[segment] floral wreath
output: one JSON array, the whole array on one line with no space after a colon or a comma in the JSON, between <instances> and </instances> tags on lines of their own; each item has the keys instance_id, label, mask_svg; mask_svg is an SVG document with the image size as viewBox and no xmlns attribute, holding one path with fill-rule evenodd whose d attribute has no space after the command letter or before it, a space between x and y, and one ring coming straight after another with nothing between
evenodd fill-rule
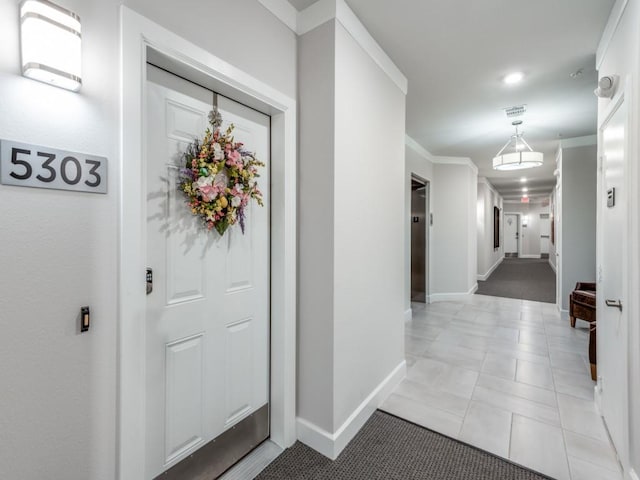
<instances>
[{"instance_id":1,"label":"floral wreath","mask_svg":"<svg viewBox=\"0 0 640 480\"><path fill-rule=\"evenodd\" d=\"M263 162L257 159L254 154L243 148L243 143L235 142L233 135L234 126L232 123L223 134L221 128L222 118L216 106L209 114L210 127L206 131L202 141L196 140L190 144L184 154L185 166L181 171L179 189L186 195L191 212L200 218L208 230L215 229L222 236L229 227L239 222L243 235L245 230L245 209L252 198L263 207L262 194L256 182L258 167L265 166Z\"/></svg>"}]
</instances>

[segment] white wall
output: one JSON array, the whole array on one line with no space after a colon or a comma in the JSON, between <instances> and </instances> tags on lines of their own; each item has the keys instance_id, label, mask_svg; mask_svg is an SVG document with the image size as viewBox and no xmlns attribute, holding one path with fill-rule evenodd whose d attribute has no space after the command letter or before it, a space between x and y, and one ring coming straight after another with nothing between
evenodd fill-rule
<instances>
[{"instance_id":1,"label":"white wall","mask_svg":"<svg viewBox=\"0 0 640 480\"><path fill-rule=\"evenodd\" d=\"M391 374L404 366L403 324L404 272L404 136L405 94L345 29L340 21L333 19L300 37L299 45L300 133L300 237L298 423L300 439L332 458L345 446L345 436L352 435L375 408L367 403Z\"/></svg>"},{"instance_id":2,"label":"white wall","mask_svg":"<svg viewBox=\"0 0 640 480\"><path fill-rule=\"evenodd\" d=\"M572 148L562 148L562 163L560 179L562 183L562 254L562 282L560 296L562 310L569 310L569 296L578 281L595 282L596 278L596 207L597 146L592 145Z\"/></svg>"},{"instance_id":3,"label":"white wall","mask_svg":"<svg viewBox=\"0 0 640 480\"><path fill-rule=\"evenodd\" d=\"M431 300L451 299L472 293L477 287L477 170L471 162L452 163L436 158L434 168L434 179L431 191L433 222L431 233L432 260L431 275Z\"/></svg>"},{"instance_id":4,"label":"white wall","mask_svg":"<svg viewBox=\"0 0 640 480\"><path fill-rule=\"evenodd\" d=\"M13 0L0 0L0 138L9 139L106 156L109 161L109 190L107 196L14 187L0 185L0 292L0 318L3 328L0 344L0 384L4 386L0 399L0 477L24 480L51 478L87 480L115 478L116 380L117 352L117 294L119 175L119 0L61 0L56 2L81 16L83 35L83 88L77 95L21 77L19 63L18 3ZM255 0L224 2L191 1L188 8L180 1L125 0L124 3L285 93L296 96L296 37ZM87 334L78 334L79 307L91 305L93 326ZM248 34L239 34L236 22L213 21L217 18L242 18ZM234 38L220 43L219 38ZM217 37L211 34L214 24Z\"/></svg>"},{"instance_id":5,"label":"white wall","mask_svg":"<svg viewBox=\"0 0 640 480\"><path fill-rule=\"evenodd\" d=\"M504 213L520 213L520 258L540 258L541 254L540 243L540 214L549 212L548 200L543 203L541 202L524 203L516 202L504 202ZM527 216L527 227L522 226L524 214Z\"/></svg>"},{"instance_id":6,"label":"white wall","mask_svg":"<svg viewBox=\"0 0 640 480\"><path fill-rule=\"evenodd\" d=\"M405 246L404 267L405 271L404 290L404 307L405 313L410 312L411 306L411 178L412 174L416 175L422 179L431 183L433 180L433 164L428 153L410 141L405 148L405 208L404 212L405 230ZM431 230L427 220L426 224L428 239ZM429 271L427 271L427 285L431 280L429 277ZM431 209L431 200L429 199L429 206ZM429 195L431 195L431 186L429 190ZM429 212L427 212L427 218L429 218ZM429 267L431 262L429 257Z\"/></svg>"},{"instance_id":7,"label":"white wall","mask_svg":"<svg viewBox=\"0 0 640 480\"><path fill-rule=\"evenodd\" d=\"M486 178L478 178L477 205L477 235L478 239L477 248L477 274L479 280L486 280L488 277L504 258L503 225L503 201L502 197ZM500 245L498 248L494 248L494 207L500 208L500 233L499 231Z\"/></svg>"},{"instance_id":8,"label":"white wall","mask_svg":"<svg viewBox=\"0 0 640 480\"><path fill-rule=\"evenodd\" d=\"M636 0L623 1L617 0L608 25L612 34L610 42L606 31L600 46L597 60L601 62L599 66L599 76L617 74L623 82L628 74L633 76L630 111L631 115L631 122L628 127L629 137L629 174L632 185L640 185L640 169L638 163L638 117L639 109L638 97L640 93L638 78L640 71L638 64L640 43L638 25L640 21L640 2ZM640 224L640 198L637 188L630 188L628 200L630 213L628 229L629 259L629 293L627 301L628 334L629 338L629 415L630 437L629 449L630 455L627 475L633 469L636 479L640 477L640 399L640 297L638 293L640 289L640 238L639 234ZM611 99L600 99L598 111L600 122L610 100ZM617 14L626 3L626 8L619 22Z\"/></svg>"},{"instance_id":9,"label":"white wall","mask_svg":"<svg viewBox=\"0 0 640 480\"><path fill-rule=\"evenodd\" d=\"M404 206L404 179L405 95L338 22L336 30L336 165L340 168L335 178L335 329L335 408L334 429L339 428L363 401L404 358L403 319L404 273L402 269L404 244L402 211ZM349 207L359 204L367 206L358 211Z\"/></svg>"},{"instance_id":10,"label":"white wall","mask_svg":"<svg viewBox=\"0 0 640 480\"><path fill-rule=\"evenodd\" d=\"M298 223L299 234L298 289L299 294L298 355L298 402L297 415L330 432L333 425L333 384L334 352L333 346L334 330L333 314L334 310L333 280L334 276L334 214L335 196L334 192L335 172L334 151L335 133L335 82L327 80L335 76L335 22L328 22L299 38L299 81L301 86L299 94L299 141L300 155Z\"/></svg>"}]
</instances>

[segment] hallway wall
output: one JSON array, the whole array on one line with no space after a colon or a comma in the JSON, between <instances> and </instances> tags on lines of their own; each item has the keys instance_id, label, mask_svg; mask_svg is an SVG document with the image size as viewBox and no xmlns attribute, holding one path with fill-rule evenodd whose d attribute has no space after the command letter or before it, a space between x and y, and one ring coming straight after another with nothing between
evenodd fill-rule
<instances>
[{"instance_id":1,"label":"hallway wall","mask_svg":"<svg viewBox=\"0 0 640 480\"><path fill-rule=\"evenodd\" d=\"M433 217L432 237L431 300L441 300L457 298L473 293L477 287L477 168L470 160L435 157L434 174L431 197Z\"/></svg>"},{"instance_id":2,"label":"hallway wall","mask_svg":"<svg viewBox=\"0 0 640 480\"><path fill-rule=\"evenodd\" d=\"M184 2L140 0L61 0L57 3L77 13L82 21L83 43L83 88L76 94L27 79L20 75L18 1L0 0L0 138L101 155L108 158L108 194L100 195L0 185L0 273L0 322L3 328L0 343L0 384L4 386L0 399L0 478L27 480L50 478L70 480L110 480L116 477L116 419L118 214L120 189L119 63L120 7L122 2L294 98L296 94L296 36L255 0L223 2L191 1L186 9ZM92 324L90 332L78 334L79 310L82 305L91 306ZM212 19L217 18L243 18L243 29L251 34L239 34L235 22L218 21L212 34Z\"/></svg>"},{"instance_id":3,"label":"hallway wall","mask_svg":"<svg viewBox=\"0 0 640 480\"><path fill-rule=\"evenodd\" d=\"M540 237L540 213L549 213L548 200L542 201L537 200L527 204L518 202L504 202L504 213L520 213L520 258L540 258L541 254ZM522 225L523 218L526 214L528 220L526 228Z\"/></svg>"},{"instance_id":4,"label":"hallway wall","mask_svg":"<svg viewBox=\"0 0 640 480\"><path fill-rule=\"evenodd\" d=\"M346 29L339 19L334 18L301 36L299 44L300 130L299 278L298 381L298 435L301 440L334 459L357 430L375 410L377 396L405 374L403 335L404 263L404 139L405 93Z\"/></svg>"},{"instance_id":5,"label":"hallway wall","mask_svg":"<svg viewBox=\"0 0 640 480\"><path fill-rule=\"evenodd\" d=\"M503 222L503 198L485 177L478 178L477 207L477 232L478 236L477 251L477 272L478 280L485 280L501 262L504 257ZM500 245L498 248L494 248L494 207L498 207L500 211L499 241Z\"/></svg>"},{"instance_id":6,"label":"hallway wall","mask_svg":"<svg viewBox=\"0 0 640 480\"><path fill-rule=\"evenodd\" d=\"M569 148L562 148L562 164L560 178L562 185L562 255L560 259L562 263L562 283L560 293L561 309L565 311L569 310L569 296L578 281L595 282L596 278L596 204L597 149L596 145Z\"/></svg>"},{"instance_id":7,"label":"hallway wall","mask_svg":"<svg viewBox=\"0 0 640 480\"><path fill-rule=\"evenodd\" d=\"M607 29L599 47L596 59L600 76L616 74L623 83L630 74L632 78L631 104L630 108L632 121L628 127L630 169L628 173L631 185L640 185L640 167L638 163L639 139L640 126L638 121L640 110L640 86L638 78L640 71L639 61L640 55L640 32L638 28L640 21L640 0L617 0L612 12ZM629 477L633 480L640 479L640 394L640 294L640 218L640 195L637 188L631 188L628 193L629 211L629 221L627 238L629 246L628 270L629 274L628 314L629 382L628 397L630 437L629 442L630 462L629 469L636 477ZM598 99L598 116L600 121L611 99Z\"/></svg>"}]
</instances>

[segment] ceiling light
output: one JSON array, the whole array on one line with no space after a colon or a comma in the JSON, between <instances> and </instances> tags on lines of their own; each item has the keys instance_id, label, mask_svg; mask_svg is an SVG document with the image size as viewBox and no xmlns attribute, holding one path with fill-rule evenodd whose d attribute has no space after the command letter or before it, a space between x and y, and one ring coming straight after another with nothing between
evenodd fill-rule
<instances>
[{"instance_id":1,"label":"ceiling light","mask_svg":"<svg viewBox=\"0 0 640 480\"><path fill-rule=\"evenodd\" d=\"M528 188L527 187L523 187L525 188L522 188L522 192L526 192L524 193L528 192Z\"/></svg>"},{"instance_id":2,"label":"ceiling light","mask_svg":"<svg viewBox=\"0 0 640 480\"><path fill-rule=\"evenodd\" d=\"M525 75L521 72L514 72L505 76L503 80L505 84L509 85L513 85L518 83L522 81Z\"/></svg>"},{"instance_id":3,"label":"ceiling light","mask_svg":"<svg viewBox=\"0 0 640 480\"><path fill-rule=\"evenodd\" d=\"M46 0L25 0L21 5L21 42L22 72L24 76L30 78L73 91L79 91L81 84L81 28L79 16Z\"/></svg>"},{"instance_id":4,"label":"ceiling light","mask_svg":"<svg viewBox=\"0 0 640 480\"><path fill-rule=\"evenodd\" d=\"M527 182L527 178L525 177L521 177L520 181L521 183L525 183Z\"/></svg>"},{"instance_id":5,"label":"ceiling light","mask_svg":"<svg viewBox=\"0 0 640 480\"><path fill-rule=\"evenodd\" d=\"M529 198L528 194L524 194L523 193L522 198Z\"/></svg>"},{"instance_id":6,"label":"ceiling light","mask_svg":"<svg viewBox=\"0 0 640 480\"><path fill-rule=\"evenodd\" d=\"M516 131L493 159L493 169L507 171L538 167L543 164L543 154L539 152L535 152L523 138L523 134L517 130L522 121L517 121L511 122ZM518 145L524 145L525 148L519 150ZM505 153L509 146L512 151Z\"/></svg>"}]
</instances>

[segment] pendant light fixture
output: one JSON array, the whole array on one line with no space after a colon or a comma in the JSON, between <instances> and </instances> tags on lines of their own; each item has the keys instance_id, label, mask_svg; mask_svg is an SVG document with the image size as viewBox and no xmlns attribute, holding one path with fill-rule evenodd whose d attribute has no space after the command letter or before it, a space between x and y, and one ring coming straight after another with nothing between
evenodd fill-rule
<instances>
[{"instance_id":1,"label":"pendant light fixture","mask_svg":"<svg viewBox=\"0 0 640 480\"><path fill-rule=\"evenodd\" d=\"M520 133L518 127L522 124L522 120L517 120L511 123L515 128L515 133L493 159L493 169L507 171L538 167L543 164L543 154L539 152L535 152L523 138L523 133Z\"/></svg>"}]
</instances>

